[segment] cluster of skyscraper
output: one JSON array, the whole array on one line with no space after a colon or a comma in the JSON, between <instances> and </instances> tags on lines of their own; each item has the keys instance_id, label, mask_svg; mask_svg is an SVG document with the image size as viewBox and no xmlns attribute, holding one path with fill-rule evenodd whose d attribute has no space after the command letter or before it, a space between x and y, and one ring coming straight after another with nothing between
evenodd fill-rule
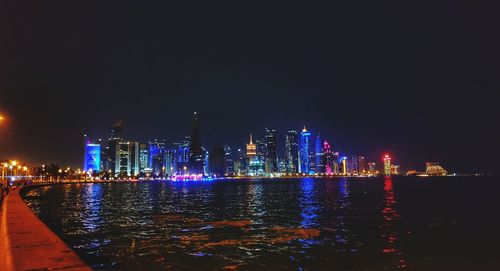
<instances>
[{"instance_id":1,"label":"cluster of skyscraper","mask_svg":"<svg viewBox=\"0 0 500 271\"><path fill-rule=\"evenodd\" d=\"M195 112L193 116L191 135L185 137L182 141L174 143L171 147L167 147L165 140L155 140L146 144L128 140L123 138L123 122L119 121L112 126L110 130L106 146L102 148L102 140L93 142L85 135L84 171L102 172L109 173L110 177L116 177L137 176L143 174L147 176L171 175L176 174L207 175L208 161L205 149L201 146L201 142L199 132L199 115Z\"/></svg>"},{"instance_id":2,"label":"cluster of skyscraper","mask_svg":"<svg viewBox=\"0 0 500 271\"><path fill-rule=\"evenodd\" d=\"M296 173L309 175L328 174L368 174L364 156L355 156L349 161L344 157L339 157L339 152L335 152L330 143L322 138L319 134L313 138L312 133L304 127L300 133L295 130L290 130L285 134L284 151L283 159L278 159L276 130L272 129L266 129L264 139L254 141L251 134L245 153L238 150L239 154L235 166L237 175L258 176L288 174L296 174ZM372 175L376 172L375 165L373 162Z\"/></svg>"},{"instance_id":3,"label":"cluster of skyscraper","mask_svg":"<svg viewBox=\"0 0 500 271\"><path fill-rule=\"evenodd\" d=\"M301 132L294 130L287 131L284 140L283 150L279 156L277 130L265 128L264 138L254 139L251 134L245 150L239 149L235 160L230 146L218 144L209 152L202 146L199 130L199 117L196 111L193 115L191 134L180 141L168 146L165 140L155 140L146 144L123 139L123 124L120 120L111 127L106 146L102 147L103 141L92 142L85 136L84 170L109 174L109 177L143 176L184 176L188 175L201 176L275 176L295 174L308 175L363 175L378 174L375 162L366 164L364 156L340 157L339 152L335 152L330 143L322 138L319 134L313 137L311 132L304 127Z\"/></svg>"}]
</instances>

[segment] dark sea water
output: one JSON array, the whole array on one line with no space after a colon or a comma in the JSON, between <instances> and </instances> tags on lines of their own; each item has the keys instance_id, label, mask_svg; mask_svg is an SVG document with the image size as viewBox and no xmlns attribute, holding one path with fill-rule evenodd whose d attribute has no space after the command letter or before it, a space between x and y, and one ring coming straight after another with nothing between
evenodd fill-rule
<instances>
[{"instance_id":1,"label":"dark sea water","mask_svg":"<svg viewBox=\"0 0 500 271\"><path fill-rule=\"evenodd\" d=\"M443 177L439 178L393 178L319 179L233 180L208 182L153 182L74 184L46 186L29 191L25 198L32 211L96 270L366 270L500 270L500 179L493 177Z\"/></svg>"}]
</instances>

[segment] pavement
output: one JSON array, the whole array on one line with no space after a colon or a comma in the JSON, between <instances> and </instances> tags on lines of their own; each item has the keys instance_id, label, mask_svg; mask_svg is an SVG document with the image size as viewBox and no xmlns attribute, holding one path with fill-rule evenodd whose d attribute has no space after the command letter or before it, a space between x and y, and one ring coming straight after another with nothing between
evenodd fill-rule
<instances>
[{"instance_id":1,"label":"pavement","mask_svg":"<svg viewBox=\"0 0 500 271\"><path fill-rule=\"evenodd\" d=\"M4 201L0 212L0 260L0 270L11 271L24 270L59 270L84 271L92 269L79 258L77 254L73 251L35 215L22 199L19 188L14 187L7 196Z\"/></svg>"}]
</instances>

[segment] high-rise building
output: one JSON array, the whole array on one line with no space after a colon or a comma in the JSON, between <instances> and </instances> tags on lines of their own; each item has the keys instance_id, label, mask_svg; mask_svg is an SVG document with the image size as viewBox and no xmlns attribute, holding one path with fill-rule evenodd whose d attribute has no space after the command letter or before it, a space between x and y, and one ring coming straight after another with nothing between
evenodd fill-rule
<instances>
[{"instance_id":1,"label":"high-rise building","mask_svg":"<svg viewBox=\"0 0 500 271\"><path fill-rule=\"evenodd\" d=\"M139 142L119 141L116 146L115 173L116 176L124 175L129 176L139 175Z\"/></svg>"},{"instance_id":2,"label":"high-rise building","mask_svg":"<svg viewBox=\"0 0 500 271\"><path fill-rule=\"evenodd\" d=\"M278 172L281 173L285 173L287 172L285 160L283 159L278 159Z\"/></svg>"},{"instance_id":3,"label":"high-rise building","mask_svg":"<svg viewBox=\"0 0 500 271\"><path fill-rule=\"evenodd\" d=\"M84 159L83 168L85 172L91 171L95 172L99 172L101 167L101 146L99 143L91 142L91 140L86 136L88 135L84 135Z\"/></svg>"},{"instance_id":4,"label":"high-rise building","mask_svg":"<svg viewBox=\"0 0 500 271\"><path fill-rule=\"evenodd\" d=\"M383 159L384 167L384 175L391 175L391 157L387 154L386 154Z\"/></svg>"},{"instance_id":5,"label":"high-rise building","mask_svg":"<svg viewBox=\"0 0 500 271\"><path fill-rule=\"evenodd\" d=\"M165 154L164 162L165 174L168 175L173 175L176 171L177 167L176 162L176 149L166 149Z\"/></svg>"},{"instance_id":6,"label":"high-rise building","mask_svg":"<svg viewBox=\"0 0 500 271\"><path fill-rule=\"evenodd\" d=\"M335 165L334 164L334 155L331 148L330 144L325 140L323 143L323 147L325 164L325 168L324 172L327 174L333 174L334 172Z\"/></svg>"},{"instance_id":7,"label":"high-rise building","mask_svg":"<svg viewBox=\"0 0 500 271\"><path fill-rule=\"evenodd\" d=\"M359 175L358 161L358 157L356 156L352 156L349 165L349 173L357 175L358 173Z\"/></svg>"},{"instance_id":8,"label":"high-rise building","mask_svg":"<svg viewBox=\"0 0 500 271\"><path fill-rule=\"evenodd\" d=\"M346 175L348 174L347 161L347 157L343 157L340 159L341 169L341 173L342 175Z\"/></svg>"},{"instance_id":9,"label":"high-rise building","mask_svg":"<svg viewBox=\"0 0 500 271\"><path fill-rule=\"evenodd\" d=\"M223 147L219 144L217 144L213 149L210 154L209 157L209 174L218 177L223 177L225 174L226 165L225 164L225 152Z\"/></svg>"},{"instance_id":10,"label":"high-rise building","mask_svg":"<svg viewBox=\"0 0 500 271\"><path fill-rule=\"evenodd\" d=\"M368 165L368 173L371 174L377 174L376 163L374 162L369 162Z\"/></svg>"},{"instance_id":11,"label":"high-rise building","mask_svg":"<svg viewBox=\"0 0 500 271\"><path fill-rule=\"evenodd\" d=\"M186 174L188 165L190 151L189 153L190 138L185 136L185 140L181 142L177 142L173 144L176 150L175 154L176 156L174 172L178 174Z\"/></svg>"},{"instance_id":12,"label":"high-rise building","mask_svg":"<svg viewBox=\"0 0 500 271\"><path fill-rule=\"evenodd\" d=\"M199 115L195 111L193 116L191 136L190 140L189 149L189 161L188 172L191 174L204 174L204 153L202 149L201 140L199 132Z\"/></svg>"},{"instance_id":13,"label":"high-rise building","mask_svg":"<svg viewBox=\"0 0 500 271\"><path fill-rule=\"evenodd\" d=\"M256 156L257 155L256 146L253 142L252 134L250 134L249 142L250 143L246 144L246 155L247 159L250 159Z\"/></svg>"},{"instance_id":14,"label":"high-rise building","mask_svg":"<svg viewBox=\"0 0 500 271\"><path fill-rule=\"evenodd\" d=\"M203 160L203 175L208 176L210 174L209 171L209 152L206 148L202 146Z\"/></svg>"},{"instance_id":15,"label":"high-rise building","mask_svg":"<svg viewBox=\"0 0 500 271\"><path fill-rule=\"evenodd\" d=\"M246 157L248 165L246 173L251 176L259 176L264 175L265 171L264 154L265 146L265 142L258 140L255 145L253 141L252 135L250 135L250 139L248 144L246 146Z\"/></svg>"},{"instance_id":16,"label":"high-rise building","mask_svg":"<svg viewBox=\"0 0 500 271\"><path fill-rule=\"evenodd\" d=\"M239 175L245 175L247 171L248 167L248 161L247 156L245 151L240 148L237 151L237 161L235 161L235 166L236 174Z\"/></svg>"},{"instance_id":17,"label":"high-rise building","mask_svg":"<svg viewBox=\"0 0 500 271\"><path fill-rule=\"evenodd\" d=\"M297 173L299 168L299 158L298 139L298 135L297 131L293 130L289 130L286 135L285 140L285 162L286 172L289 173Z\"/></svg>"},{"instance_id":18,"label":"high-rise building","mask_svg":"<svg viewBox=\"0 0 500 271\"><path fill-rule=\"evenodd\" d=\"M140 169L140 173L146 174L151 172L151 170L149 167L149 153L148 146L145 144L140 144L139 147L139 157Z\"/></svg>"},{"instance_id":19,"label":"high-rise building","mask_svg":"<svg viewBox=\"0 0 500 271\"><path fill-rule=\"evenodd\" d=\"M277 139L276 130L274 129L270 129L266 128L265 131L265 137L266 151L265 155L266 167L266 173L271 174L269 173L274 173L278 172L278 167L277 146Z\"/></svg>"},{"instance_id":20,"label":"high-rise building","mask_svg":"<svg viewBox=\"0 0 500 271\"><path fill-rule=\"evenodd\" d=\"M315 162L315 173L325 173L325 153L324 153L322 141L320 135L316 137L314 154Z\"/></svg>"},{"instance_id":21,"label":"high-rise building","mask_svg":"<svg viewBox=\"0 0 500 271\"><path fill-rule=\"evenodd\" d=\"M299 157L300 161L299 166L299 172L302 173L309 174L311 170L311 160L310 162L311 146L310 141L311 133L306 130L305 125L300 136L300 146Z\"/></svg>"},{"instance_id":22,"label":"high-rise building","mask_svg":"<svg viewBox=\"0 0 500 271\"><path fill-rule=\"evenodd\" d=\"M159 141L155 139L154 141L149 142L149 166L151 169L153 174L156 175L160 175L164 173L164 160L166 148L165 140Z\"/></svg>"},{"instance_id":23,"label":"high-rise building","mask_svg":"<svg viewBox=\"0 0 500 271\"><path fill-rule=\"evenodd\" d=\"M235 173L234 162L232 151L230 146L229 145L225 145L224 147L225 159L225 164L226 168L225 170L226 174L231 175Z\"/></svg>"},{"instance_id":24,"label":"high-rise building","mask_svg":"<svg viewBox=\"0 0 500 271\"><path fill-rule=\"evenodd\" d=\"M123 141L123 120L118 120L120 121L115 122L109 130L108 144L104 152L105 156L105 163L103 163L105 171L111 171L114 175L116 167L116 155L118 142Z\"/></svg>"},{"instance_id":25,"label":"high-rise building","mask_svg":"<svg viewBox=\"0 0 500 271\"><path fill-rule=\"evenodd\" d=\"M363 175L367 173L366 167L366 163L365 158L364 156L358 156L358 173L361 175Z\"/></svg>"},{"instance_id":26,"label":"high-rise building","mask_svg":"<svg viewBox=\"0 0 500 271\"><path fill-rule=\"evenodd\" d=\"M265 169L266 164L266 160L267 146L265 140L259 139L258 138L255 142L256 146L256 157L258 158L259 162L260 165L261 163L264 167L264 171L267 172Z\"/></svg>"}]
</instances>

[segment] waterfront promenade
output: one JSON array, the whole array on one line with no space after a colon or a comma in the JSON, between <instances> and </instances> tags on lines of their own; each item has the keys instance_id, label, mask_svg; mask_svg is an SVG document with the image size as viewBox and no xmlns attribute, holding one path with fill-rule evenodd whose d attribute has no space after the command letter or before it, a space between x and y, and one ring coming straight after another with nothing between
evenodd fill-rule
<instances>
[{"instance_id":1,"label":"waterfront promenade","mask_svg":"<svg viewBox=\"0 0 500 271\"><path fill-rule=\"evenodd\" d=\"M79 270L92 270L89 266L84 263L71 249L42 222L32 212L23 200L21 196L21 192L19 188L14 187L5 198L0 210L0 260L0 270L70 270L74 271Z\"/></svg>"}]
</instances>

